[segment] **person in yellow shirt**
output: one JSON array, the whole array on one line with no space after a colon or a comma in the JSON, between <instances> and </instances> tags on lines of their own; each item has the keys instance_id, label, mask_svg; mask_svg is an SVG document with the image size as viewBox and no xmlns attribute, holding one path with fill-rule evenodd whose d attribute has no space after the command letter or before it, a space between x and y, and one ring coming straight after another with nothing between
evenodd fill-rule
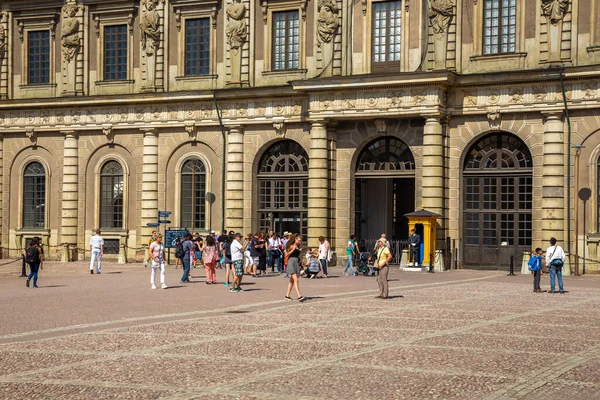
<instances>
[{"instance_id":1,"label":"person in yellow shirt","mask_svg":"<svg viewBox=\"0 0 600 400\"><path fill-rule=\"evenodd\" d=\"M379 239L377 243L375 254L375 265L379 268L378 283L380 293L376 298L384 299L388 298L388 283L389 263L392 257L391 253L389 249L384 242L385 239Z\"/></svg>"}]
</instances>

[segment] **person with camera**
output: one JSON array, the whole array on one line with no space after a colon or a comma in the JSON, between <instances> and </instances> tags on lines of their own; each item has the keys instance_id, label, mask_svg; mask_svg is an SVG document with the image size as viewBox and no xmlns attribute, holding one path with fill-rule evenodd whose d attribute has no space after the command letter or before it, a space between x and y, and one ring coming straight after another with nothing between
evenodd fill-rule
<instances>
[{"instance_id":1,"label":"person with camera","mask_svg":"<svg viewBox=\"0 0 600 400\"><path fill-rule=\"evenodd\" d=\"M559 293L563 294L565 293L563 285L562 274L562 268L566 259L566 256L561 246L557 245L557 240L553 236L550 240L550 244L551 246L547 248L546 253L546 264L549 268L550 278L550 289L549 293L557 293L555 290L555 276L558 281L559 289Z\"/></svg>"},{"instance_id":2,"label":"person with camera","mask_svg":"<svg viewBox=\"0 0 600 400\"><path fill-rule=\"evenodd\" d=\"M244 252L250 243L250 241L246 239L242 246L243 235L239 232L234 235L234 240L230 243L231 256L231 260L234 272L233 287L229 289L233 292L238 292L242 291L241 284L244 272L243 264L244 256Z\"/></svg>"}]
</instances>

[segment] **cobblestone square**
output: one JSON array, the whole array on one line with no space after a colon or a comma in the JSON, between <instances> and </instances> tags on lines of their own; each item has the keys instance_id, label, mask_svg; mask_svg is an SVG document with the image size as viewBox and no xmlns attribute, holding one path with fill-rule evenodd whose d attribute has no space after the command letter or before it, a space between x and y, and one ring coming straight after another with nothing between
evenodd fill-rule
<instances>
[{"instance_id":1,"label":"cobblestone square","mask_svg":"<svg viewBox=\"0 0 600 400\"><path fill-rule=\"evenodd\" d=\"M85 263L48 263L39 280L39 289L26 288L24 278L18 278L18 265L6 263L0 269L0 399L8 399L496 399L532 399L569 398L575 400L599 399L600 387L600 276L565 277L566 294L532 293L531 276L508 277L503 272L462 270L431 274L399 272L395 267L390 273L390 299L376 300L376 278L344 276L334 267L330 279L301 280L301 291L308 298L304 303L283 300L287 280L278 273L259 278L244 277L246 291L234 294L221 285L206 285L203 270L194 268L190 285L178 284L181 270L167 267L167 290L150 290L149 271L139 264L106 264L101 275L89 275ZM548 277L542 277L542 288L548 288ZM222 283L223 271L218 269L217 278Z\"/></svg>"}]
</instances>

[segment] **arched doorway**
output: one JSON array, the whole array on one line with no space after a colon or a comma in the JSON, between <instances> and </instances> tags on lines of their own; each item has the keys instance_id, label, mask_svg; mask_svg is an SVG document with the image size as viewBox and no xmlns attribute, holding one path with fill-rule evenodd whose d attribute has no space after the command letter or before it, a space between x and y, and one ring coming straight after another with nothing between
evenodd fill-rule
<instances>
[{"instance_id":1,"label":"arched doorway","mask_svg":"<svg viewBox=\"0 0 600 400\"><path fill-rule=\"evenodd\" d=\"M258 167L258 172L259 228L264 231L274 230L281 235L285 231L301 234L305 239L307 235L308 183L308 155L302 146L291 140L283 140L274 144L267 149L262 157Z\"/></svg>"},{"instance_id":2,"label":"arched doorway","mask_svg":"<svg viewBox=\"0 0 600 400\"><path fill-rule=\"evenodd\" d=\"M489 269L508 268L511 254L517 257L524 251L531 251L532 235L532 178L533 164L531 154L526 144L513 134L499 132L486 135L470 147L464 162L463 171L463 188L464 264Z\"/></svg>"},{"instance_id":3,"label":"arched doorway","mask_svg":"<svg viewBox=\"0 0 600 400\"><path fill-rule=\"evenodd\" d=\"M387 234L388 238L399 239L404 239L408 237L408 222L404 215L415 210L415 163L413 155L406 143L396 137L381 137L369 143L360 153L357 159L355 171L355 232L359 238L379 238L383 231Z\"/></svg>"}]
</instances>

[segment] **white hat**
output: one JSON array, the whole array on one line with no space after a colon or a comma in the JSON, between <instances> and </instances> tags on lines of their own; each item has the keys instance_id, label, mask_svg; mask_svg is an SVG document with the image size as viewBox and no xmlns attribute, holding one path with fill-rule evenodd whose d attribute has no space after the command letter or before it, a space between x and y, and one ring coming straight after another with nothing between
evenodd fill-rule
<instances>
[{"instance_id":1,"label":"white hat","mask_svg":"<svg viewBox=\"0 0 600 400\"><path fill-rule=\"evenodd\" d=\"M212 230L211 229L210 234L215 234L215 232L216 231Z\"/></svg>"},{"instance_id":2,"label":"white hat","mask_svg":"<svg viewBox=\"0 0 600 400\"><path fill-rule=\"evenodd\" d=\"M286 230L283 234L283 236L290 235L292 235L287 231Z\"/></svg>"}]
</instances>

